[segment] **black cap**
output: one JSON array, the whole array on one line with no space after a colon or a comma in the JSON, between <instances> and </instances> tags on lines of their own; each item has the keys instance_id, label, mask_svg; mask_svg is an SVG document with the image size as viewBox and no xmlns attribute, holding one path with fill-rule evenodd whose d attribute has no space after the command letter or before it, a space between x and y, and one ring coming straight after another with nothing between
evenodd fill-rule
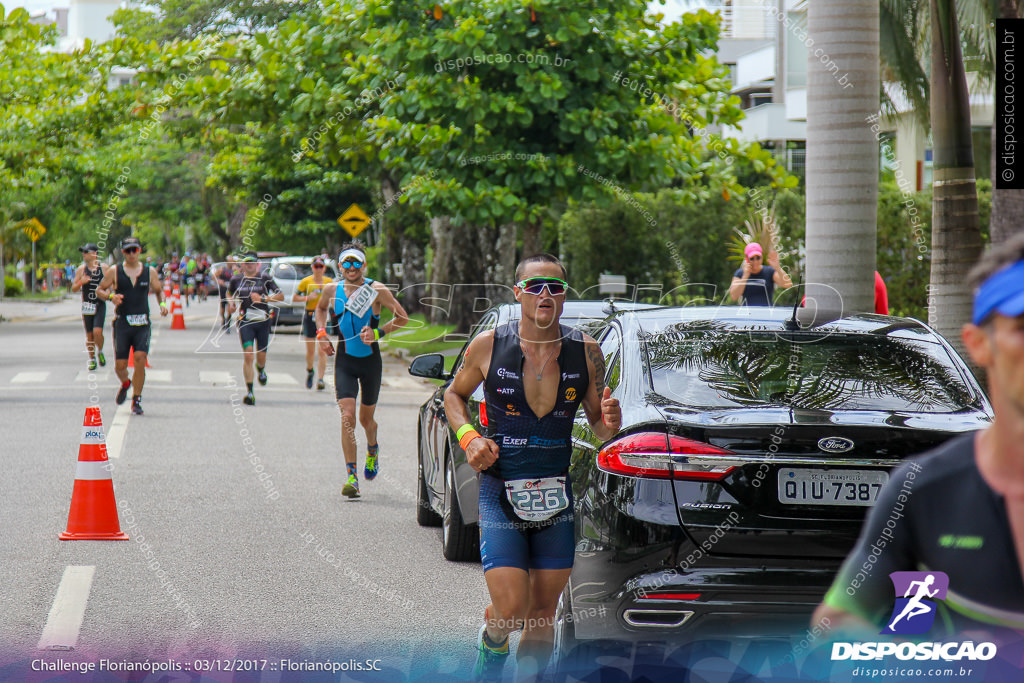
<instances>
[{"instance_id":1,"label":"black cap","mask_svg":"<svg viewBox=\"0 0 1024 683\"><path fill-rule=\"evenodd\" d=\"M99 249L97 245L93 243L88 243L78 248L81 253L92 252L97 252L98 254Z\"/></svg>"},{"instance_id":2,"label":"black cap","mask_svg":"<svg viewBox=\"0 0 1024 683\"><path fill-rule=\"evenodd\" d=\"M125 237L120 244L120 249L124 249L130 247L135 247L139 248L141 253L143 249L142 245L140 241L137 237Z\"/></svg>"},{"instance_id":3,"label":"black cap","mask_svg":"<svg viewBox=\"0 0 1024 683\"><path fill-rule=\"evenodd\" d=\"M241 251L237 254L237 259L242 262L254 262L258 261L258 256L256 252L251 250Z\"/></svg>"}]
</instances>

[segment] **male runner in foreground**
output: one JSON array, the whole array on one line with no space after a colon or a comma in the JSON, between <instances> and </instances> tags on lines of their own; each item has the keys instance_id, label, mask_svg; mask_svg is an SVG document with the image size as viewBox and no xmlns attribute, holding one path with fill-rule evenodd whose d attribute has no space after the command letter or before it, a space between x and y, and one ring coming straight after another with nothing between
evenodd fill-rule
<instances>
[{"instance_id":1,"label":"male runner in foreground","mask_svg":"<svg viewBox=\"0 0 1024 683\"><path fill-rule=\"evenodd\" d=\"M110 268L98 261L98 245L90 243L78 248L83 254L84 263L75 272L71 282L71 292L82 291L82 316L85 328L89 361L88 369L93 372L98 364L105 367L106 361L103 353L104 343L103 329L105 321L106 302L99 299L96 290Z\"/></svg>"},{"instance_id":2,"label":"male runner in foreground","mask_svg":"<svg viewBox=\"0 0 1024 683\"><path fill-rule=\"evenodd\" d=\"M879 628L889 622L893 606L893 588L888 575L895 571L940 571L948 574L948 589L943 605L950 610L954 630L1024 629L1024 587L1020 568L1024 566L1024 234L1020 234L987 252L968 277L975 294L972 321L962 327L962 338L973 362L987 371L989 394L996 419L985 429L959 436L896 469L869 514L858 541L814 616L814 622L830 623L831 629L869 634L876 641Z\"/></svg>"},{"instance_id":3,"label":"male runner in foreground","mask_svg":"<svg viewBox=\"0 0 1024 683\"><path fill-rule=\"evenodd\" d=\"M343 275L341 282L325 284L316 309L316 336L321 349L329 356L335 355L325 328L329 310L337 317L339 339L335 364L335 383L336 395L342 418L342 447L349 477L341 493L351 498L359 496L355 430L356 398L361 387L362 393L359 420L366 434L368 452L364 468L364 475L368 481L377 477L379 446L377 439L377 423L374 416L382 379L382 362L378 341L381 337L405 325L409 321L406 312L386 286L365 277L366 257L361 242L352 242L344 245L338 259ZM382 326L379 321L382 307L390 310L394 317Z\"/></svg>"},{"instance_id":4,"label":"male runner in foreground","mask_svg":"<svg viewBox=\"0 0 1024 683\"><path fill-rule=\"evenodd\" d=\"M516 269L515 299L521 304L521 319L478 335L468 346L464 361L445 394L444 404L450 426L456 430L470 465L481 474L479 495L481 556L491 603L485 610L485 624L480 633L476 674L480 678L499 677L508 653L508 634L523 628L517 659L520 676L532 676L544 668L552 649L555 608L573 567L575 546L572 490L568 470L572 450L570 436L576 412L581 403L595 435L605 442L613 437L621 426L621 406L604 384L605 366L598 344L589 336L559 323L566 293L565 271L558 259L545 253L524 259ZM495 440L482 437L470 426L466 400L483 381L489 421ZM531 491L542 491L544 512L538 512Z\"/></svg>"},{"instance_id":5,"label":"male runner in foreground","mask_svg":"<svg viewBox=\"0 0 1024 683\"><path fill-rule=\"evenodd\" d=\"M168 312L160 281L155 268L139 263L142 246L137 237L125 237L120 244L125 261L107 272L97 289L100 298L112 301L116 307L113 326L115 354L115 372L121 384L115 399L117 404L122 404L126 398L129 386L133 386L132 414L142 415L141 396L145 381L145 369L151 337L151 325L148 295L152 292L156 297L160 307L161 316L166 316ZM134 370L130 379L127 366L132 349L134 349Z\"/></svg>"}]
</instances>

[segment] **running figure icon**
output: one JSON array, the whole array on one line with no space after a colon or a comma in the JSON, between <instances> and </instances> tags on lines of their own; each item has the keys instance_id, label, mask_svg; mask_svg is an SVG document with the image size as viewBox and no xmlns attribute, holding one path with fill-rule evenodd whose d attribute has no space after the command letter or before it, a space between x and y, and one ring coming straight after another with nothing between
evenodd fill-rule
<instances>
[{"instance_id":1,"label":"running figure icon","mask_svg":"<svg viewBox=\"0 0 1024 683\"><path fill-rule=\"evenodd\" d=\"M923 598L934 598L939 592L939 587L932 591L927 590L936 582L934 574L928 574L924 580L912 581L902 597L910 598L899 615L895 617L888 626L889 631L895 632L894 625L906 616L908 621L917 616L931 612L935 608L931 605L922 603ZM917 585L916 594L911 598L911 594L914 590Z\"/></svg>"}]
</instances>

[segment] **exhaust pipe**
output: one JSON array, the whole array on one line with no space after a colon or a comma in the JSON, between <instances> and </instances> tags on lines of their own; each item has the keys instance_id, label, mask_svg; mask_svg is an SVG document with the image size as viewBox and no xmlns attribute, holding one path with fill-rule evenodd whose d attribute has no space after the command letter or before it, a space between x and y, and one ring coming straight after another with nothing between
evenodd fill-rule
<instances>
[{"instance_id":1,"label":"exhaust pipe","mask_svg":"<svg viewBox=\"0 0 1024 683\"><path fill-rule=\"evenodd\" d=\"M670 609L627 609L623 614L623 619L628 625L639 628L675 628L683 625L694 615L694 611Z\"/></svg>"}]
</instances>

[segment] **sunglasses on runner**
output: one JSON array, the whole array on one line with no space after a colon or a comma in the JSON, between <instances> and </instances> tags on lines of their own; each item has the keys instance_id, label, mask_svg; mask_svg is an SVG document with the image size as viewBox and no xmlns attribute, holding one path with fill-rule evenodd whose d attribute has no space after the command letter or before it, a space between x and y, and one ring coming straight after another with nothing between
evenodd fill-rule
<instances>
[{"instance_id":1,"label":"sunglasses on runner","mask_svg":"<svg viewBox=\"0 0 1024 683\"><path fill-rule=\"evenodd\" d=\"M130 247L126 247L122 249L122 252L127 253L135 253L140 251L139 247L132 246Z\"/></svg>"},{"instance_id":2,"label":"sunglasses on runner","mask_svg":"<svg viewBox=\"0 0 1024 683\"><path fill-rule=\"evenodd\" d=\"M314 263L313 265L312 263L312 268L316 269L317 268L325 268L325 265L320 263Z\"/></svg>"},{"instance_id":3,"label":"sunglasses on runner","mask_svg":"<svg viewBox=\"0 0 1024 683\"><path fill-rule=\"evenodd\" d=\"M534 295L540 295L546 286L549 293L553 296L564 294L568 286L567 282L557 278L538 277L522 280L516 285L526 293Z\"/></svg>"},{"instance_id":4,"label":"sunglasses on runner","mask_svg":"<svg viewBox=\"0 0 1024 683\"><path fill-rule=\"evenodd\" d=\"M363 266L363 262L356 260L347 260L341 263L342 268L347 269L360 268Z\"/></svg>"}]
</instances>

